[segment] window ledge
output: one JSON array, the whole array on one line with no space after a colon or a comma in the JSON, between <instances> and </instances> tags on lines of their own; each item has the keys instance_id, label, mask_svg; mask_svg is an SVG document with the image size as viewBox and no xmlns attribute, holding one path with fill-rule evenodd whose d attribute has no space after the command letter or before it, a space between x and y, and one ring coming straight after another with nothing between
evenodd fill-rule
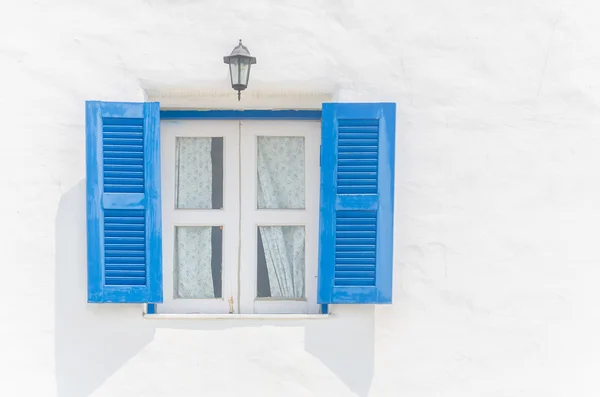
<instances>
[{"instance_id":1,"label":"window ledge","mask_svg":"<svg viewBox=\"0 0 600 397\"><path fill-rule=\"evenodd\" d=\"M330 317L330 314L170 314L164 313L152 314L144 313L143 318L151 320L313 320L324 319Z\"/></svg>"}]
</instances>

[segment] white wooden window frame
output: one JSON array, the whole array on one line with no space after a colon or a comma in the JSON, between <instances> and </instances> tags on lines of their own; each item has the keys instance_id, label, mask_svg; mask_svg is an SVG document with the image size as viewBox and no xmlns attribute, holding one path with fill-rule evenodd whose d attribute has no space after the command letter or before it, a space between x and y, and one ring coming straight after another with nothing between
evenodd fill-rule
<instances>
[{"instance_id":1,"label":"white wooden window frame","mask_svg":"<svg viewBox=\"0 0 600 397\"><path fill-rule=\"evenodd\" d=\"M239 123L235 121L210 121L185 120L181 121L161 121L161 156L163 251L163 303L158 305L157 313L196 313L217 314L229 312L228 297L238 295L237 274L237 267L239 244L239 164ZM222 240L223 244L222 257L222 298L204 299L176 299L174 280L175 248L175 230L176 226L223 226ZM223 138L223 209L175 209L176 137Z\"/></svg>"},{"instance_id":2,"label":"white wooden window frame","mask_svg":"<svg viewBox=\"0 0 600 397\"><path fill-rule=\"evenodd\" d=\"M210 120L161 120L161 158L163 249L163 278L164 302L157 305L157 313L187 313L224 314L230 311L229 297L233 297L233 309L235 313L250 314L315 314L319 312L317 301L318 245L320 176L319 170L320 144L320 121L286 121L282 120L256 121ZM305 137L305 209L299 210L284 209L262 210L257 209L257 136L286 136ZM223 226L222 271L222 298L204 299L175 299L174 294L175 226ZM305 226L305 299L257 298L257 228L259 226ZM176 137L223 137L223 209L175 209Z\"/></svg>"},{"instance_id":3,"label":"white wooden window frame","mask_svg":"<svg viewBox=\"0 0 600 397\"><path fill-rule=\"evenodd\" d=\"M317 290L319 210L320 175L319 171L320 143L320 122L312 121L242 121L241 136L241 157L243 166L241 172L241 203L240 294L241 313L270 313L289 314L294 313L311 314L318 313L319 308L316 301ZM305 230L305 299L297 299L257 298L257 226L303 226ZM259 136L282 137L303 137L305 141L305 209L258 209L257 200L257 141Z\"/></svg>"}]
</instances>

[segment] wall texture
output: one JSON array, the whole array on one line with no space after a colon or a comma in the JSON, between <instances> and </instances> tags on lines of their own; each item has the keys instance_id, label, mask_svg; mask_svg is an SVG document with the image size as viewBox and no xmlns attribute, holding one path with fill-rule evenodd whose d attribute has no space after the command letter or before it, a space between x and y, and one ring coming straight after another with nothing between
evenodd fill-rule
<instances>
[{"instance_id":1,"label":"wall texture","mask_svg":"<svg viewBox=\"0 0 600 397\"><path fill-rule=\"evenodd\" d=\"M0 6L0 107L2 142L0 146L0 256L2 272L0 279L0 395L5 396L379 396L545 396L598 396L599 392L599 313L600 159L600 72L598 6L592 0L489 0L271 1L55 1L3 2ZM140 306L86 305L84 109L84 100L143 101L147 90L185 89L203 92L225 106L237 106L221 57L229 52L240 36L258 58L249 91L327 92L342 101L395 101L398 107L394 305L382 307L334 307L335 318L310 322L206 321L154 322L142 319Z\"/></svg>"}]
</instances>

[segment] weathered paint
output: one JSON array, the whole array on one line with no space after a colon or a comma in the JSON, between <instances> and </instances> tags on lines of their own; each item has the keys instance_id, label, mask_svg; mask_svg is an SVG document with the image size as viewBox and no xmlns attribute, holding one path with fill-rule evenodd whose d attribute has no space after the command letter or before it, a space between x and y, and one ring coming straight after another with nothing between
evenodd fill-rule
<instances>
[{"instance_id":1,"label":"weathered paint","mask_svg":"<svg viewBox=\"0 0 600 397\"><path fill-rule=\"evenodd\" d=\"M225 2L157 1L90 2L61 0L4 2L0 14L0 106L3 143L0 148L2 242L1 259L0 396L254 396L368 396L372 397L593 396L600 394L597 336L600 332L600 274L598 242L600 219L599 159L600 96L598 3L590 1L529 0L496 2L456 0L359 1L229 1ZM389 101L397 103L393 305L331 305L329 319L304 321L151 321L142 319L143 305L93 305L86 303L85 100L145 101L144 88L197 93L206 109L214 102L217 108L260 105L268 98L271 107L298 108L315 92L330 91L332 102ZM259 59L242 100L238 102L222 58L241 37Z\"/></svg>"},{"instance_id":2,"label":"weathered paint","mask_svg":"<svg viewBox=\"0 0 600 397\"><path fill-rule=\"evenodd\" d=\"M322 304L337 303L350 303L375 304L392 302L393 263L393 215L394 155L396 128L395 118L396 108L394 103L327 103L323 105L322 126L320 205L319 286L317 301ZM357 167L364 166L364 161L368 161L373 172L369 180L362 171L357 173ZM373 243L367 242L360 235L366 231L374 239ZM361 255L355 254L360 249Z\"/></svg>"},{"instance_id":3,"label":"weathered paint","mask_svg":"<svg viewBox=\"0 0 600 397\"><path fill-rule=\"evenodd\" d=\"M160 189L160 172L159 103L130 103L87 101L86 106L86 144L87 205L88 279L88 303L127 303L162 302L162 263ZM140 119L143 124L138 127L143 140L140 146L141 160L133 159L140 162L143 172L140 185L133 187L142 193L129 192L120 185L114 185L120 192L107 192L107 186L103 182L104 168L111 166L102 163L109 160L119 160L105 157L110 151L104 153L103 142L111 138L103 130L110 130L110 126L102 125L109 120L119 125L122 120ZM145 270L141 270L143 279L129 277L133 274L130 266L123 267L122 258L118 258L119 262L108 263L110 251L106 246L111 237L106 237L108 225L105 221L107 214L117 218L137 216L145 221L139 233L143 233L144 239L139 252L144 252L139 263L145 263ZM119 249L135 247L122 232L118 232L119 237L114 237L114 243ZM119 170L115 177L107 179L113 183L120 183L132 179L122 179L124 172ZM133 263L131 252L115 251L119 256L130 257L129 264ZM119 271L107 270L108 266L119 266ZM105 147L115 150L119 145L109 144ZM117 284L109 282L112 271L112 280L120 280ZM113 134L124 127L114 129Z\"/></svg>"}]
</instances>

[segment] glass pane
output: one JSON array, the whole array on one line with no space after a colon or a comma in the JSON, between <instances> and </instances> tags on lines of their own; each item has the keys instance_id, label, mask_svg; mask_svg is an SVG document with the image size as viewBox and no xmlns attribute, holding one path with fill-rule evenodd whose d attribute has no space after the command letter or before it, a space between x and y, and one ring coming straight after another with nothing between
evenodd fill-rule
<instances>
[{"instance_id":1,"label":"glass pane","mask_svg":"<svg viewBox=\"0 0 600 397\"><path fill-rule=\"evenodd\" d=\"M237 60L235 59L231 61L230 66L230 73L231 83L232 85L236 84L235 85L239 84L238 64Z\"/></svg>"},{"instance_id":2,"label":"glass pane","mask_svg":"<svg viewBox=\"0 0 600 397\"><path fill-rule=\"evenodd\" d=\"M262 298L268 297L279 298L294 298L299 299L304 298L305 272L305 231L304 226L258 226L257 286L257 297Z\"/></svg>"},{"instance_id":3,"label":"glass pane","mask_svg":"<svg viewBox=\"0 0 600 397\"><path fill-rule=\"evenodd\" d=\"M258 151L257 161L258 177L258 209L305 209L305 145L303 137L275 137L259 136L257 141Z\"/></svg>"},{"instance_id":4,"label":"glass pane","mask_svg":"<svg viewBox=\"0 0 600 397\"><path fill-rule=\"evenodd\" d=\"M222 298L221 286L222 262L222 228L219 226L207 227L176 227L175 246L174 289L174 297L182 299Z\"/></svg>"},{"instance_id":5,"label":"glass pane","mask_svg":"<svg viewBox=\"0 0 600 397\"><path fill-rule=\"evenodd\" d=\"M223 138L201 138L177 137L176 142L176 187L175 208L180 209L190 208L197 209L221 209L223 205Z\"/></svg>"},{"instance_id":6,"label":"glass pane","mask_svg":"<svg viewBox=\"0 0 600 397\"><path fill-rule=\"evenodd\" d=\"M248 83L247 79L250 66L251 65L247 62L244 62L240 63L240 84L245 85Z\"/></svg>"}]
</instances>

